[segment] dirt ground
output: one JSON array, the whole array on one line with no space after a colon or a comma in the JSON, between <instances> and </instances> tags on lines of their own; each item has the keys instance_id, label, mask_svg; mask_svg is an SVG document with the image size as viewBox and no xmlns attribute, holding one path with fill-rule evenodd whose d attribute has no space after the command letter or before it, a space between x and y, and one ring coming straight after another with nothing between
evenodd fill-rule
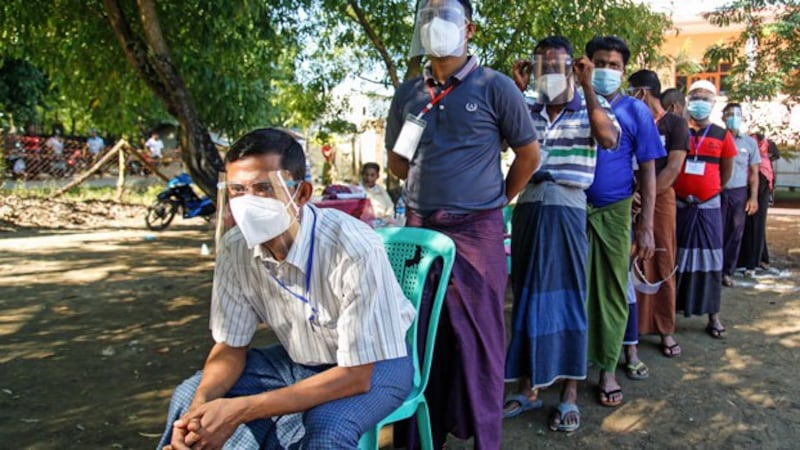
<instances>
[{"instance_id":1,"label":"dirt ground","mask_svg":"<svg viewBox=\"0 0 800 450\"><path fill-rule=\"evenodd\" d=\"M212 231L201 219L177 220L166 232L152 233L144 228L141 207L122 208L112 214L110 205L96 204L108 217L62 224L57 217L34 223L30 217L11 219L0 201L0 449L43 449L94 448L153 449L163 428L169 395L176 384L199 368L211 343L207 325L214 256L201 255L201 245L212 245ZM582 427L570 435L548 432L545 421L559 394L555 388L542 392L546 407L505 422L503 448L748 448L781 449L800 448L800 389L795 377L800 363L800 290L796 273L800 270L800 215L770 215L768 235L774 266L784 271L780 274L739 281L743 286L724 290L722 317L728 331L726 340L712 340L703 332L704 318L679 318L677 335L684 354L674 360L659 356L656 337L643 337L640 353L652 373L647 381L630 381L619 371L626 402L616 410L599 406L595 400L596 369L580 389ZM273 336L262 330L257 344L272 342ZM448 448L469 448L469 443L452 440ZM67 205L63 211L74 211L79 207Z\"/></svg>"}]
</instances>

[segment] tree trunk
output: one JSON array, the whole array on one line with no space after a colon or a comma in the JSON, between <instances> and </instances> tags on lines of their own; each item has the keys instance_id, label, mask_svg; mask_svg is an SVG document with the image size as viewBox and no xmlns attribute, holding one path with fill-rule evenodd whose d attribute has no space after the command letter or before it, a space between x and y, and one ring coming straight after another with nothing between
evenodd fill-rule
<instances>
[{"instance_id":1,"label":"tree trunk","mask_svg":"<svg viewBox=\"0 0 800 450\"><path fill-rule=\"evenodd\" d=\"M180 143L181 157L187 170L198 187L212 199L216 199L216 185L219 171L224 170L224 165L207 129L202 123L195 108L193 100L171 58L171 54L162 32L155 5L153 0L137 0L137 4L144 36L138 36L133 33L133 28L123 13L117 0L103 0L109 22L127 58L156 96L165 106L168 112L176 118L180 124Z\"/></svg>"}]
</instances>

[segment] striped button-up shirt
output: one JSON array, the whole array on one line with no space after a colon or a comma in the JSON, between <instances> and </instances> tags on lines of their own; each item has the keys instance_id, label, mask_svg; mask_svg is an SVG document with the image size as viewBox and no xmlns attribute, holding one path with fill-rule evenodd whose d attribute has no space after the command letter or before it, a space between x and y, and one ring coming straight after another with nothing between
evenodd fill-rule
<instances>
[{"instance_id":1,"label":"striped button-up shirt","mask_svg":"<svg viewBox=\"0 0 800 450\"><path fill-rule=\"evenodd\" d=\"M215 268L210 325L214 340L237 348L250 344L259 321L271 328L294 361L306 365L335 364L341 366L355 366L407 355L405 334L415 315L415 309L405 297L394 275L381 240L367 225L337 210L316 208L306 205L303 210L299 232L284 261L277 261L259 247L249 251L239 228L233 228L222 238ZM310 307L293 293L306 298L315 311L314 321L309 320ZM306 294L306 273L311 261L310 284Z\"/></svg>"}]
</instances>

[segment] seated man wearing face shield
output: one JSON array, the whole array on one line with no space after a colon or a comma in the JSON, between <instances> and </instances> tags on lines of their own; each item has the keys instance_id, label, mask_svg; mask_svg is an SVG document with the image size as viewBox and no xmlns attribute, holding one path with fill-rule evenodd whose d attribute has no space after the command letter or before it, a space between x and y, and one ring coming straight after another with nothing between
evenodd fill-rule
<instances>
[{"instance_id":1,"label":"seated man wearing face shield","mask_svg":"<svg viewBox=\"0 0 800 450\"><path fill-rule=\"evenodd\" d=\"M434 446L441 449L449 432L462 439L474 436L475 448L496 449L500 447L502 427L503 370L505 339L503 306L507 279L506 255L503 240L503 206L523 188L538 164L539 154L536 136L523 96L507 76L480 65L476 57L467 54L467 43L477 30L471 20L472 8L468 0L421 0L412 55L427 55L429 61L422 76L407 81L397 89L388 114L385 140L392 172L406 180L403 196L407 206L407 225L434 229L451 237L456 245L456 258L441 317L430 381L426 394L430 406ZM516 157L504 181L500 164L504 140L512 148Z\"/></svg>"},{"instance_id":2,"label":"seated man wearing face shield","mask_svg":"<svg viewBox=\"0 0 800 450\"><path fill-rule=\"evenodd\" d=\"M233 145L226 156L227 183L221 187L230 199L229 208L237 226L225 233L218 246L209 325L215 342L202 370L177 387L170 405L166 430L158 448L180 449L199 448L253 449L298 446L305 448L355 448L361 435L401 404L412 387L413 365L407 354L405 334L416 312L396 281L381 240L367 225L335 209L318 209L308 203L313 187L305 181L305 159L302 147L289 135L277 129L258 129L247 134ZM265 348L249 348L258 323L265 323L276 335L280 344Z\"/></svg>"},{"instance_id":3,"label":"seated man wearing face shield","mask_svg":"<svg viewBox=\"0 0 800 450\"><path fill-rule=\"evenodd\" d=\"M542 404L537 397L538 389L547 387L560 380L564 381L560 402L550 421L550 428L555 431L574 432L580 425L580 415L577 405L577 381L587 377L587 314L586 310L588 245L587 234L587 203L585 191L593 182L597 157L597 146L614 149L619 141L619 127L608 103L593 91L591 82L594 65L587 57L572 61L572 44L562 36L549 36L536 45L532 61L518 61L514 67L514 78L520 91L526 89L533 74L538 98L530 112L541 143L542 163L520 196L512 218L512 267L511 280L514 296L512 315L512 336L506 359L506 379L520 379L520 394L508 397L505 403L505 417L512 417ZM576 82L583 88L585 99L578 94Z\"/></svg>"}]
</instances>

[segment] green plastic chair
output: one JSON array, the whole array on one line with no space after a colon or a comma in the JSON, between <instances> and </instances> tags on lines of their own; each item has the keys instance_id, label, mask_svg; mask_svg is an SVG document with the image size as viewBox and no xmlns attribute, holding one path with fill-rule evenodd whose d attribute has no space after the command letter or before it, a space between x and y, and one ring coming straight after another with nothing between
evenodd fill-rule
<instances>
[{"instance_id":1,"label":"green plastic chair","mask_svg":"<svg viewBox=\"0 0 800 450\"><path fill-rule=\"evenodd\" d=\"M358 448L364 450L377 450L379 443L379 432L383 426L402 420L410 418L416 414L422 449L432 449L433 445L429 410L424 394L427 387L440 315L455 258L455 244L450 238L439 232L420 228L405 227L401 228L386 228L376 230L383 240L393 270L405 295L418 310L426 280L432 265L437 258L443 259L442 272L431 308L430 317L421 368L419 362L417 339L419 314L414 320L406 334L414 367L413 387L403 404L361 437Z\"/></svg>"},{"instance_id":2,"label":"green plastic chair","mask_svg":"<svg viewBox=\"0 0 800 450\"><path fill-rule=\"evenodd\" d=\"M504 231L504 246L506 254L507 268L508 274L511 275L511 253L510 249L511 245L512 221L513 214L514 204L509 204L503 207Z\"/></svg>"}]
</instances>

